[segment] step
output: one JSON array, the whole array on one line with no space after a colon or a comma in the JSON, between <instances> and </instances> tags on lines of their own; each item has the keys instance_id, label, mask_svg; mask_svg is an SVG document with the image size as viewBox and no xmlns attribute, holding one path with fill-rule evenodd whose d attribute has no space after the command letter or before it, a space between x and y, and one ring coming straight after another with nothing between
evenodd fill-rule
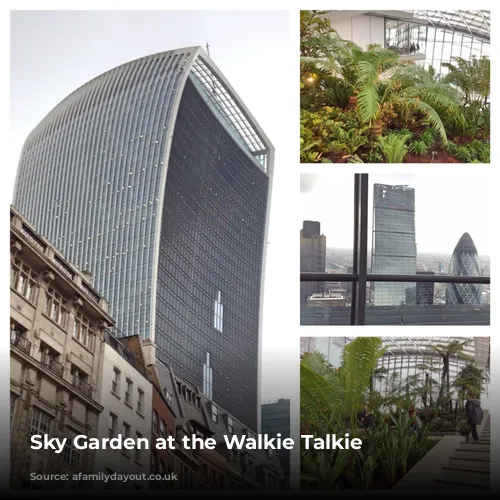
<instances>
[{"instance_id":1,"label":"step","mask_svg":"<svg viewBox=\"0 0 500 500\"><path fill-rule=\"evenodd\" d=\"M454 456L456 457L450 457L449 461L449 465L453 466L482 469L490 471L490 459L482 458L474 458L460 457Z\"/></svg>"},{"instance_id":2,"label":"step","mask_svg":"<svg viewBox=\"0 0 500 500\"><path fill-rule=\"evenodd\" d=\"M442 471L441 478L445 480L462 482L465 481L469 482L471 481L475 483L488 485L489 487L490 481L490 473L489 469L482 469L474 468L476 469L460 466L443 466Z\"/></svg>"},{"instance_id":3,"label":"step","mask_svg":"<svg viewBox=\"0 0 500 500\"><path fill-rule=\"evenodd\" d=\"M455 456L460 458L481 459L490 459L490 451L483 451L479 449L480 445L472 445L476 448L472 450L456 449L455 452Z\"/></svg>"},{"instance_id":4,"label":"step","mask_svg":"<svg viewBox=\"0 0 500 500\"><path fill-rule=\"evenodd\" d=\"M474 450L490 452L490 445L486 443L469 443L463 442L461 443L460 444L460 449L465 450Z\"/></svg>"},{"instance_id":5,"label":"step","mask_svg":"<svg viewBox=\"0 0 500 500\"><path fill-rule=\"evenodd\" d=\"M478 482L466 480L458 481L451 481L447 479L435 478L434 477L434 481L437 488L442 489L459 489L462 491L469 489L473 490L482 489L489 489L490 485L483 482Z\"/></svg>"}]
</instances>

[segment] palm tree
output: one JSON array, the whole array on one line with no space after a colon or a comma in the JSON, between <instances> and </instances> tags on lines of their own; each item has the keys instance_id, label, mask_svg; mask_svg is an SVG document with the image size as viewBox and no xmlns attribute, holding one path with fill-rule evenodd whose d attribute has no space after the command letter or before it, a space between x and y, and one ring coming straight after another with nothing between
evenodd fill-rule
<instances>
[{"instance_id":1,"label":"palm tree","mask_svg":"<svg viewBox=\"0 0 500 500\"><path fill-rule=\"evenodd\" d=\"M431 347L441 357L443 364L442 368L441 381L438 399L438 405L443 405L445 390L447 395L449 395L451 387L450 382L450 370L449 372L450 358L453 356L466 360L471 360L470 356L464 354L464 349L468 343L468 340L463 341L453 340L446 345L440 344Z\"/></svg>"},{"instance_id":2,"label":"palm tree","mask_svg":"<svg viewBox=\"0 0 500 500\"><path fill-rule=\"evenodd\" d=\"M468 105L474 101L478 101L485 105L487 104L490 93L490 61L488 57L484 56L480 58L474 57L470 60L466 60L460 57L452 57L453 63L442 63L442 66L448 69L449 73L442 79L442 82L451 84L458 88L463 97L464 105Z\"/></svg>"},{"instance_id":3,"label":"palm tree","mask_svg":"<svg viewBox=\"0 0 500 500\"><path fill-rule=\"evenodd\" d=\"M448 141L442 118L448 114L463 123L463 116L460 110L457 92L451 85L437 81L432 74L420 67L401 60L394 51L376 45L365 51L352 42L343 40L335 33L329 36L330 41L326 51L328 56L314 57L307 56L301 58L302 63L316 67L321 74L330 75L352 90L350 105L358 110L361 123L372 127L374 135L380 135L387 123L398 116L407 124L413 119L421 118L420 123L427 123L437 130L443 142Z\"/></svg>"}]
</instances>

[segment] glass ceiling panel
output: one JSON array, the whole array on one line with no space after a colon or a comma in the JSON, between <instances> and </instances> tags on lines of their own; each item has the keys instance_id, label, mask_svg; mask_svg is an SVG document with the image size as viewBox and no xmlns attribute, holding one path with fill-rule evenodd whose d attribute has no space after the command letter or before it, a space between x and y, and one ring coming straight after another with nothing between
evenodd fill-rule
<instances>
[{"instance_id":1,"label":"glass ceiling panel","mask_svg":"<svg viewBox=\"0 0 500 500\"><path fill-rule=\"evenodd\" d=\"M482 10L407 10L415 17L426 20L432 25L450 29L452 31L456 31L466 32L475 37L481 37L489 40L490 36L490 11Z\"/></svg>"}]
</instances>

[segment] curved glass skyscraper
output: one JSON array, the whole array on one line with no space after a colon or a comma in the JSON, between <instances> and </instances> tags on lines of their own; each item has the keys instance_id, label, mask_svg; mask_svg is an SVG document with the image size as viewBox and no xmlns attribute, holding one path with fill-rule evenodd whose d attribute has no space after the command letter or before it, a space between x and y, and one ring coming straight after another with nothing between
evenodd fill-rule
<instances>
[{"instance_id":1,"label":"curved glass skyscraper","mask_svg":"<svg viewBox=\"0 0 500 500\"><path fill-rule=\"evenodd\" d=\"M21 154L13 204L79 268L92 270L95 287L109 299L111 312L124 335L138 334L156 343L158 356L242 421L255 428L257 417L257 376L263 270L273 158L273 146L218 69L201 48L193 47L151 55L119 66L89 81L58 104L28 136Z\"/></svg>"},{"instance_id":2,"label":"curved glass skyscraper","mask_svg":"<svg viewBox=\"0 0 500 500\"><path fill-rule=\"evenodd\" d=\"M469 233L464 233L457 244L452 255L449 270L449 275L462 276L481 276L477 250ZM446 294L446 300L447 304L458 304L481 305L481 285L461 283L461 284L452 283L447 285Z\"/></svg>"}]
</instances>

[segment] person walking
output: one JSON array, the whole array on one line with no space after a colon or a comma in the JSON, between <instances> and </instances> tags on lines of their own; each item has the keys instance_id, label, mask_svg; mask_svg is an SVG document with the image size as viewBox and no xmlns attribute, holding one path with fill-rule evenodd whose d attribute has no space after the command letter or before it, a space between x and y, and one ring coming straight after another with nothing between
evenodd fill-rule
<instances>
[{"instance_id":1,"label":"person walking","mask_svg":"<svg viewBox=\"0 0 500 500\"><path fill-rule=\"evenodd\" d=\"M481 407L480 400L476 398L474 392L469 392L467 401L465 407L466 416L467 420L467 425L469 425L473 440L473 443L479 443L479 438L477 430L477 425L481 425L483 418L483 411ZM467 442L469 439L467 435Z\"/></svg>"}]
</instances>

